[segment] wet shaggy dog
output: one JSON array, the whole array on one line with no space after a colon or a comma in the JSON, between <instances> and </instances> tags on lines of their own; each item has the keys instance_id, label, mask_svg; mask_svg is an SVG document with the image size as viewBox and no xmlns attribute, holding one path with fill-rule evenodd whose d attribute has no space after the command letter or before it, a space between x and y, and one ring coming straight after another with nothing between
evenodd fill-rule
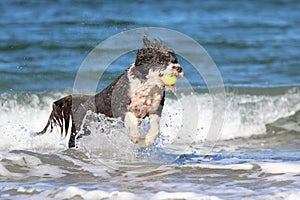
<instances>
[{"instance_id":1,"label":"wet shaggy dog","mask_svg":"<svg viewBox=\"0 0 300 200\"><path fill-rule=\"evenodd\" d=\"M157 137L159 132L159 123L164 103L165 95L165 89L174 92L176 85L165 85L161 79L164 74L174 75L178 78L183 77L183 72L174 51L166 46L162 41L154 40L151 43L145 36L143 40L145 47L137 51L135 63L130 66L126 71L117 78L108 86L100 92L95 95L89 95L77 94L64 97L54 102L52 111L45 127L42 131L36 134L44 134L50 126L52 131L54 125L59 125L61 134L66 133L67 135L71 119L71 133L68 145L70 147L75 147L77 136L87 111L104 114L109 117L121 118L128 129L131 142L138 143L145 147L152 145ZM139 131L139 126L141 122L145 117L149 117L150 127L146 135L142 138Z\"/></svg>"}]
</instances>

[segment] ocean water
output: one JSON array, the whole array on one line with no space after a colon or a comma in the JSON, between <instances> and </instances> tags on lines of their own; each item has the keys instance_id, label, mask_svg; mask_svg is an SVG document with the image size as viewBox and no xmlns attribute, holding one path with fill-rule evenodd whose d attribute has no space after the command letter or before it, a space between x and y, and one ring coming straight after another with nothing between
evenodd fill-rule
<instances>
[{"instance_id":1,"label":"ocean water","mask_svg":"<svg viewBox=\"0 0 300 200\"><path fill-rule=\"evenodd\" d=\"M0 1L0 199L300 199L300 63L299 59L300 35L300 4L295 0L255 1L147 1L129 1L111 2L58 0L50 2L30 0ZM220 135L213 141L206 140L207 134L214 119L212 113L214 106L212 96L201 77L195 76L186 60L180 59L187 79L195 90L192 94L184 87L179 87L175 95L168 93L161 123L161 135L152 147L145 149L131 143L121 121L90 113L84 118L92 134L79 141L77 149L67 149L68 137L61 137L58 127L42 136L35 136L35 132L41 130L47 121L53 101L72 93L75 77L83 61L95 46L109 37L121 32L142 27L161 27L178 31L192 38L202 45L215 62L221 74L225 88L225 116ZM110 67L99 84L98 90L108 84L128 67L134 60L135 52L131 52L116 60ZM194 105L195 101L199 104L199 108L184 118L179 104ZM199 115L199 127L195 130L188 126L195 113ZM180 92L186 93L180 97Z\"/></svg>"}]
</instances>

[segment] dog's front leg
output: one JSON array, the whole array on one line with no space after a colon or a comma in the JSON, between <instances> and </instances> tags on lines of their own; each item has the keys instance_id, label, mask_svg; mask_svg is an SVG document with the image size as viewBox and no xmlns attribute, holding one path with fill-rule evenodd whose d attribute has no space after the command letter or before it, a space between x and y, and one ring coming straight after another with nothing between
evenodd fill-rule
<instances>
[{"instance_id":1,"label":"dog's front leg","mask_svg":"<svg viewBox=\"0 0 300 200\"><path fill-rule=\"evenodd\" d=\"M140 136L138 125L139 125L139 121L137 117L133 113L129 112L127 112L125 116L124 122L127 129L129 129L129 136L132 142L137 144Z\"/></svg>"},{"instance_id":2,"label":"dog's front leg","mask_svg":"<svg viewBox=\"0 0 300 200\"><path fill-rule=\"evenodd\" d=\"M158 135L159 131L159 123L160 119L159 115L155 114L151 114L149 117L150 124L150 128L147 134L146 135L144 140L142 144L141 145L145 147L148 147L152 145L155 141Z\"/></svg>"}]
</instances>

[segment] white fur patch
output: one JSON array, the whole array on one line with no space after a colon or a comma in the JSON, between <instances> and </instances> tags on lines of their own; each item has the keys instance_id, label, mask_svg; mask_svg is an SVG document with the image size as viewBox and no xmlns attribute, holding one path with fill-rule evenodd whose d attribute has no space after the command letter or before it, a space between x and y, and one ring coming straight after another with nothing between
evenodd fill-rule
<instances>
[{"instance_id":1,"label":"white fur patch","mask_svg":"<svg viewBox=\"0 0 300 200\"><path fill-rule=\"evenodd\" d=\"M154 114L149 116L150 122L150 128L148 132L145 137L144 144L142 144L146 147L151 146L155 141L159 133L159 125L160 117L158 115Z\"/></svg>"},{"instance_id":2,"label":"white fur patch","mask_svg":"<svg viewBox=\"0 0 300 200\"><path fill-rule=\"evenodd\" d=\"M139 142L142 146L147 147L153 144L159 133L159 124L160 116L157 114L150 114L151 113L157 113L156 111L158 110L162 99L162 94L164 87L169 90L174 91L176 87L174 85L167 87L160 79L163 74L167 74L174 75L180 78L183 76L183 72L182 72L179 64L169 63L165 70L152 70L150 69L146 77L146 80L143 84L142 81L137 78L133 76L132 70L135 66L133 63L128 70L128 75L129 84L128 93L131 101L128 107L128 111L125 116L125 125L129 130L129 135L131 140L135 143ZM139 127L140 120L144 118L148 114L149 114L150 128L148 132L144 138L140 138ZM180 68L180 70L176 70L176 68Z\"/></svg>"},{"instance_id":3,"label":"white fur patch","mask_svg":"<svg viewBox=\"0 0 300 200\"><path fill-rule=\"evenodd\" d=\"M127 76L129 81L129 88L128 93L129 91L129 97L131 97L134 93L135 90L142 84L140 80L136 78L134 78L132 74L132 70L135 66L135 64L131 64L130 69L129 67Z\"/></svg>"},{"instance_id":4,"label":"white fur patch","mask_svg":"<svg viewBox=\"0 0 300 200\"><path fill-rule=\"evenodd\" d=\"M125 126L129 131L129 136L131 140L133 143L137 143L139 139L140 135L138 127L139 123L138 119L136 117L133 113L129 112L127 112L125 116L124 122Z\"/></svg>"},{"instance_id":5,"label":"white fur patch","mask_svg":"<svg viewBox=\"0 0 300 200\"><path fill-rule=\"evenodd\" d=\"M131 97L131 102L128 106L128 110L133 113L134 113L136 117L141 119L145 117L148 113L152 113L156 111L160 105L160 103L162 99L162 90L158 89L158 91L152 91L158 88L157 85L153 83L149 84L144 84L140 87L135 90L133 95Z\"/></svg>"}]
</instances>

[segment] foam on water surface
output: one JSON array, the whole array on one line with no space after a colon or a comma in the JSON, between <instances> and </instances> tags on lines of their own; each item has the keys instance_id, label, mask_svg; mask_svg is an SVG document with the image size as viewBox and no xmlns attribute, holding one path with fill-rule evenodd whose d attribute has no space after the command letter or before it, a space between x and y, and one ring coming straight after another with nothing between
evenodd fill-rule
<instances>
[{"instance_id":1,"label":"foam on water surface","mask_svg":"<svg viewBox=\"0 0 300 200\"><path fill-rule=\"evenodd\" d=\"M37 136L33 133L42 129L46 122L51 110L51 102L68 94L68 91L58 92L50 92L38 95L34 94L2 94L0 98L1 113L0 132L2 139L0 143L0 179L5 185L1 184L1 198L9 198L29 196L33 199L51 199L79 197L85 199L101 198L116 199L142 199L146 198L155 199L161 199L177 197L189 199L216 199L224 197L231 197L236 199L240 197L271 198L294 198L298 194L295 189L299 183L299 153L297 153L297 143L291 145L288 139L293 138L293 142L297 142L297 120L299 116L299 93L297 89L291 89L279 95L252 95L231 93L227 93L227 100L226 115L221 136L211 155L207 156L196 153L204 148L210 148L204 146L208 130L212 120L212 99L208 93L186 95L175 98L167 98L161 121L161 134L153 147L146 149L142 149L137 145L131 143L122 122L118 119L111 119L99 114L89 112L84 121L84 126L91 134L78 140L78 149L67 149L68 138L61 137L59 129L55 127L52 133L48 132L41 136ZM184 112L182 103L191 106L195 102L199 102L200 108L189 115L198 114L197 124L191 124L197 130L189 129L189 119L183 119L188 115ZM274 145L283 145L280 151L274 149ZM257 180L261 181L261 187L257 188ZM255 135L264 136L255 139ZM214 189L210 186L217 184ZM280 126L283 122L287 126ZM228 180L232 180L228 185Z\"/></svg>"},{"instance_id":2,"label":"foam on water surface","mask_svg":"<svg viewBox=\"0 0 300 200\"><path fill-rule=\"evenodd\" d=\"M68 138L61 138L57 128L51 133L47 132L45 135L35 137L34 133L41 130L45 124L51 111L51 105L54 100L69 94L64 92L50 92L43 95L27 94L2 94L0 97L1 116L0 114L0 134L2 139L0 142L0 149L5 150L26 149L53 150L66 148ZM225 117L224 125L219 139L224 140L242 137L250 137L256 135L267 134L267 126L279 119L292 116L300 109L300 104L298 100L300 97L298 90L291 89L284 94L275 96L253 95L239 95L232 93L227 94ZM179 100L167 98L161 121L161 139L166 146L177 143L194 144L201 144L206 138L208 133L209 127L212 123L212 110L213 104L210 95L206 94L192 94L194 95L182 96ZM122 140L126 140L126 130L116 127L111 131L116 134L121 133ZM101 129L108 130L107 125L95 124L90 124L90 129L95 129L95 133ZM197 102L200 106L197 110L187 107L193 105L193 102ZM184 113L184 109L189 109L192 113ZM297 124L292 128L297 130ZM191 119L196 117L197 121ZM117 138L114 138L114 144ZM127 146L131 145L127 142Z\"/></svg>"},{"instance_id":3,"label":"foam on water surface","mask_svg":"<svg viewBox=\"0 0 300 200\"><path fill-rule=\"evenodd\" d=\"M260 163L259 165L262 170L266 173L275 174L289 174L300 175L300 163L299 161L297 162L272 162Z\"/></svg>"}]
</instances>

